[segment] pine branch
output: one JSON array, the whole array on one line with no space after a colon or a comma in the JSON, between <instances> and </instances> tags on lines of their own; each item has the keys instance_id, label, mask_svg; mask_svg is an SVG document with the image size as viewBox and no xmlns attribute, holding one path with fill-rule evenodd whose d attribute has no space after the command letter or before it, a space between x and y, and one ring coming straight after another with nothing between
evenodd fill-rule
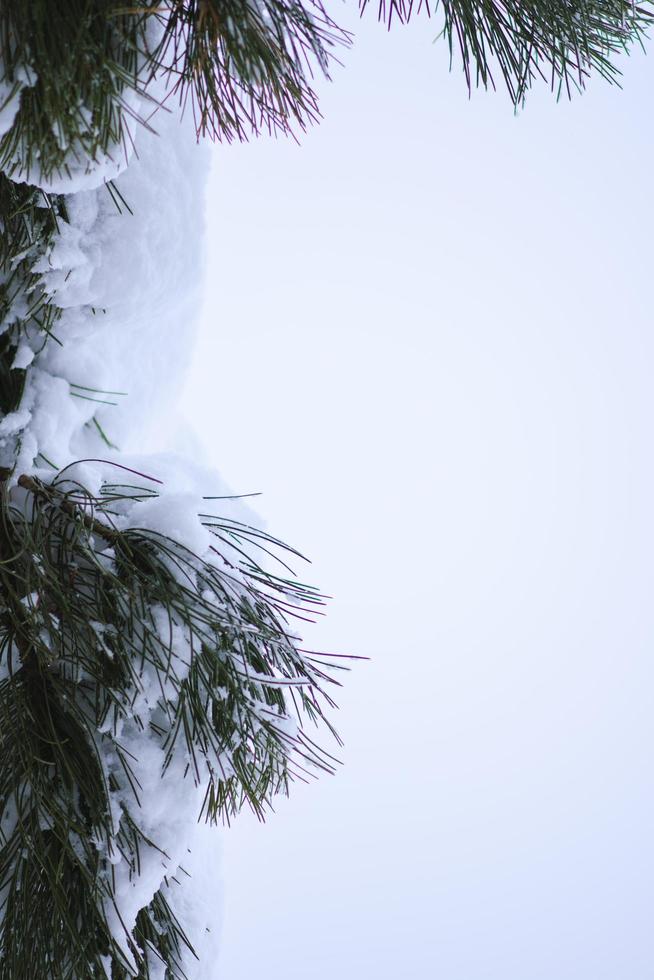
<instances>
[{"instance_id":1,"label":"pine branch","mask_svg":"<svg viewBox=\"0 0 654 980\"><path fill-rule=\"evenodd\" d=\"M94 161L101 155L126 153L128 141L125 114L127 92L140 90L139 72L147 61L148 53L145 26L147 3L137 3L131 11L121 14L118 3L107 0L69 0L55 7L47 0L25 3L20 0L4 0L0 12L0 54L6 86L19 87L20 106L13 125L0 141L0 167L10 176L19 172L23 180L31 180L33 175L65 174L76 161Z\"/></svg>"},{"instance_id":2,"label":"pine branch","mask_svg":"<svg viewBox=\"0 0 654 980\"><path fill-rule=\"evenodd\" d=\"M116 978L132 975L129 956L145 979L162 959L171 978L181 977L181 951L190 944L161 890L139 916L133 931L116 937L107 917L114 901L112 852L119 854L131 877L138 878L143 855L160 846L141 831L141 790L136 773L140 745L154 744L160 754L162 776L188 781L203 790L205 818L229 820L246 802L261 817L277 792L286 792L290 780L334 768L334 760L303 731L303 719L330 728L323 708L333 703L323 690L332 680L318 657L301 653L289 619L323 603L316 590L272 573L248 553L252 544L271 550L278 543L257 530L215 517L202 517L217 542L210 562L170 538L142 528L121 526L153 493L113 484L98 498L61 474L48 484L22 474L13 490L4 482L0 510L0 726L4 766L0 767L1 892L5 904L0 933L0 960L8 978L36 974L66 979L102 975L107 956ZM38 911L38 926L25 928ZM112 797L121 801L118 819Z\"/></svg>"},{"instance_id":3,"label":"pine branch","mask_svg":"<svg viewBox=\"0 0 654 980\"><path fill-rule=\"evenodd\" d=\"M34 185L14 182L0 172L0 423L6 415L20 410L28 372L15 358L22 343L28 356L37 359L47 342L61 343L56 332L63 311L52 294L43 287L42 271L48 268L50 252L63 223L68 220L65 197L57 194L49 194ZM20 447L21 435L19 430L0 444L0 466L11 469ZM104 404L108 396L119 396L125 392L104 392L75 383L70 383L71 395ZM95 417L90 420L102 442L109 448L115 449ZM114 202L118 203L115 190L107 186L107 191ZM45 462L56 470L56 466L42 456Z\"/></svg>"},{"instance_id":4,"label":"pine branch","mask_svg":"<svg viewBox=\"0 0 654 980\"><path fill-rule=\"evenodd\" d=\"M0 140L0 170L27 180L63 175L107 156L116 161L130 154L132 126L144 124L157 106L147 91L154 75L161 76L182 105L191 104L199 134L219 139L244 139L262 129L289 131L296 125L302 128L320 114L311 82L314 68L327 76L334 46L349 43L349 36L332 21L319 0L172 0L166 5L147 0L69 0L57 7L56 17L48 0L6 0L0 8L0 58L9 99L20 96L20 106L12 126Z\"/></svg>"},{"instance_id":5,"label":"pine branch","mask_svg":"<svg viewBox=\"0 0 654 980\"><path fill-rule=\"evenodd\" d=\"M35 265L47 254L62 219L67 218L63 197L46 194L37 188L26 184L16 184L0 172L0 420L20 408L27 378L25 367L15 365L20 342L31 340L33 349L39 349L53 334L62 312L42 288L39 273L34 271ZM13 465L20 441L20 432L2 440L0 447L0 465L9 468Z\"/></svg>"},{"instance_id":6,"label":"pine branch","mask_svg":"<svg viewBox=\"0 0 654 980\"><path fill-rule=\"evenodd\" d=\"M501 77L514 103L520 104L535 80L544 80L556 91L568 94L584 88L591 73L595 72L610 82L616 83L621 75L614 58L635 43L642 43L654 15L651 3L636 4L629 0L435 0L434 11L441 9L443 17L442 33L449 46L452 59L457 48L469 90L474 85L496 88L495 73ZM379 0L378 17L390 27L393 22L407 23L414 14L422 11L431 16L429 0ZM361 14L368 8L369 0L360 0Z\"/></svg>"},{"instance_id":7,"label":"pine branch","mask_svg":"<svg viewBox=\"0 0 654 980\"><path fill-rule=\"evenodd\" d=\"M47 335L51 334L61 312L40 287L40 277L32 268L45 254L59 228L60 219L66 219L65 201L61 195L49 195L29 184L16 184L0 173L0 324L4 335L12 338L7 346L15 348L18 339L33 327Z\"/></svg>"},{"instance_id":8,"label":"pine branch","mask_svg":"<svg viewBox=\"0 0 654 980\"><path fill-rule=\"evenodd\" d=\"M0 140L0 169L26 180L63 175L107 157L119 162L130 155L133 126L144 125L158 105L148 93L153 76L158 75L181 104L193 111L198 135L231 141L263 130L289 132L318 118L320 112L312 83L314 70L328 76L336 47L351 43L349 35L338 27L319 0L171 0L166 5L149 0L70 0L57 6L56 17L48 0L7 0L0 6L0 57L7 102L21 101L13 125ZM441 0L444 36L452 54L458 49L467 83L494 87L496 74L503 80L515 104L520 102L536 79L544 79L560 92L582 89L592 71L615 83L620 76L614 57L643 39L652 19L651 3L634 4L629 0ZM421 9L430 15L429 0L379 0L378 16L389 24L406 22ZM359 0L362 13L370 0Z\"/></svg>"},{"instance_id":9,"label":"pine branch","mask_svg":"<svg viewBox=\"0 0 654 980\"><path fill-rule=\"evenodd\" d=\"M289 132L295 123L301 128L319 117L317 99L311 85L314 66L328 78L333 48L350 43L350 38L329 16L320 0L257 0L178 0L172 3L170 16L163 24L164 36L155 58L170 78L174 89L183 105L191 100L198 134L217 139L244 139L263 130Z\"/></svg>"}]
</instances>

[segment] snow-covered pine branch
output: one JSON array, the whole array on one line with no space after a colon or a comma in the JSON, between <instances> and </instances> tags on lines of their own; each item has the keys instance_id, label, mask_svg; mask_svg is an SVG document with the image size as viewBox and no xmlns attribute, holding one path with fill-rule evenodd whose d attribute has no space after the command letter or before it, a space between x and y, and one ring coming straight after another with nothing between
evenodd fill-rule
<instances>
[{"instance_id":1,"label":"snow-covered pine branch","mask_svg":"<svg viewBox=\"0 0 654 980\"><path fill-rule=\"evenodd\" d=\"M203 492L228 498L228 488L188 459L142 453L164 426L192 341L202 273L200 242L207 157L197 138L242 139L263 129L291 131L318 117L312 72L327 73L335 47L349 42L318 0L29 0L3 0L0 10L0 742L0 980L189 979L206 976L197 958L210 921L185 871L197 818L229 819L245 802L260 814L291 779L333 769L334 759L312 740L314 724L331 733L328 660L301 652L296 628L321 602L317 592L296 582L275 540L252 528L248 514L225 498L219 516L209 516ZM625 0L442 1L442 31L452 50L458 48L468 85L503 79L514 102L541 76L557 90L583 87L591 70L615 81L614 54L643 36L652 8ZM380 18L403 21L429 4L381 0Z\"/></svg>"},{"instance_id":2,"label":"snow-covered pine branch","mask_svg":"<svg viewBox=\"0 0 654 980\"><path fill-rule=\"evenodd\" d=\"M0 589L0 978L64 980L203 977L202 956L213 921L195 874L194 841L198 820L230 820L245 804L261 816L290 781L333 770L334 759L315 743L313 728L333 731L323 712L332 705L325 665L300 652L297 630L322 605L318 592L295 581L287 565L301 558L252 525L250 515L238 500L206 501L202 494L229 498L229 488L197 463L165 453L142 455L166 424L192 343L204 272L201 247L207 150L199 145L192 111L181 114L184 86L171 78L141 58L136 85L121 90L118 111L73 113L71 125L91 127L74 135L56 124L56 87L43 97L48 61L6 74L4 172L0 172ZM42 43L55 52L67 36L71 62L93 89L89 49L65 34L75 27L63 4L61 38L43 38L32 30L21 64L27 64ZM0 11L0 26L7 27L7 13L36 18L39 5L8 6ZM124 154L116 152L116 119L130 128ZM76 5L97 19L106 4ZM135 117L127 89L150 115ZM159 9L150 12L163 40Z\"/></svg>"},{"instance_id":3,"label":"snow-covered pine branch","mask_svg":"<svg viewBox=\"0 0 654 980\"><path fill-rule=\"evenodd\" d=\"M228 820L246 803L261 816L276 793L287 790L289 780L333 769L333 761L303 730L303 722L324 722L323 707L333 704L324 688L331 682L322 664L299 651L293 620L321 602L316 591L275 575L244 554L253 537L271 547L274 542L233 519L198 517L198 539L207 534L203 557L160 530L178 521L175 511L189 503L157 495L150 481L106 463L100 496L92 497L76 478L79 468L73 465L49 483L22 475L14 487L5 482L1 510L0 730L3 736L1 777L3 860L0 882L3 898L1 969L7 977L29 975L25 968L39 966L35 975L75 977L158 976L154 963L165 963L170 976L183 976L198 924L177 919L174 898L197 819ZM112 470L121 483L108 482Z\"/></svg>"}]
</instances>

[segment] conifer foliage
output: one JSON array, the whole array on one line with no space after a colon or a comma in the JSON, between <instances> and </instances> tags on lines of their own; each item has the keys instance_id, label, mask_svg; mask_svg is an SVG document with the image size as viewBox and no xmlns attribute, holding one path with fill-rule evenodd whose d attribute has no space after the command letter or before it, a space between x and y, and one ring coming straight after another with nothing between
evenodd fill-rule
<instances>
[{"instance_id":1,"label":"conifer foliage","mask_svg":"<svg viewBox=\"0 0 654 980\"><path fill-rule=\"evenodd\" d=\"M178 0L165 4L140 0L124 4L115 0L70 0L55 7L47 0L26 3L10 0L2 5L0 48L10 97L20 96L20 104L10 130L0 139L0 166L10 175L20 173L28 181L35 168L47 176L65 171L72 161L128 151L133 124L145 121L156 106L149 105L148 86L155 75L163 76L173 97L192 106L199 134L230 140L264 128L286 131L294 122L302 126L319 113L310 78L315 67L327 73L333 47L348 40L326 13L319 0L262 0L254 5L246 0ZM143 115L136 107L144 97Z\"/></svg>"},{"instance_id":2,"label":"conifer foliage","mask_svg":"<svg viewBox=\"0 0 654 980\"><path fill-rule=\"evenodd\" d=\"M153 529L142 516L160 494L160 483L112 455L98 463L103 478L90 488L74 458L50 461L29 428L40 354L56 344L65 304L48 277L57 243L73 236L70 212L79 189L104 187L120 213L130 210L112 179L129 165L140 128L153 129L162 106L192 114L198 136L229 140L266 130L295 131L319 116L312 73L328 71L336 48L350 42L318 0L69 0L63 2L4 0L0 7L0 963L0 980L184 979L195 954L174 896L193 885L169 850L186 822L230 820L245 803L260 816L292 779L333 769L334 759L312 739L315 725L336 736L327 717L335 660L302 650L295 628L323 602L317 591L296 581L287 563L302 557L241 519L202 512L191 516L210 542L202 554L176 535ZM446 0L441 4L443 32L452 50L458 46L468 83L493 84L493 72L502 76L515 102L538 76L565 88L582 87L592 68L611 80L618 74L611 55L643 35L650 9L621 0L497 2ZM172 786L179 795L179 812L158 823L151 817L159 789ZM381 1L380 19L407 21L414 10L405 0ZM116 450L95 416L89 417L99 448ZM74 397L102 402L93 386L71 382Z\"/></svg>"},{"instance_id":3,"label":"conifer foliage","mask_svg":"<svg viewBox=\"0 0 654 980\"><path fill-rule=\"evenodd\" d=\"M102 499L91 499L85 489L63 475L48 483L22 475L12 493L5 487L2 511L2 596L0 714L3 755L0 783L3 804L3 976L28 976L26 965L40 967L33 975L79 978L103 975L109 958L112 977L147 976L151 958L161 957L174 977L186 936L160 888L146 907L139 910L134 930L116 939L110 924L122 913L114 899L117 858L136 877L147 859L166 857L142 830L142 778L135 755L139 747L158 760L161 771L202 788L202 811L208 819L229 818L246 802L259 814L293 774L308 766L330 772L333 763L297 725L288 708L321 718L320 691L328 679L320 662L298 652L285 625L289 610L321 601L314 591L274 576L249 559L238 566L216 553L217 561L208 564L169 537L141 529L117 530L111 518L155 492L147 487L105 485ZM233 555L253 537L273 547L277 544L261 533L204 514L202 520Z\"/></svg>"}]
</instances>

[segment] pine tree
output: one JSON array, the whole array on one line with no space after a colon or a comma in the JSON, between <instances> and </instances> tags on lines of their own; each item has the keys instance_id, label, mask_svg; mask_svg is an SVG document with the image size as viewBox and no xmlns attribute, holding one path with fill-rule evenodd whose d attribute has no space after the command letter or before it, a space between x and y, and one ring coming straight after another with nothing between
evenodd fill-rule
<instances>
[{"instance_id":1,"label":"pine tree","mask_svg":"<svg viewBox=\"0 0 654 980\"><path fill-rule=\"evenodd\" d=\"M334 759L310 736L314 723L334 733L327 716L335 662L301 649L295 625L323 603L317 591L296 581L286 563L298 554L241 520L202 513L191 515L212 543L203 554L178 537L147 526L141 517L161 492L157 483L115 456L113 442L94 414L87 420L108 457L97 486L89 487L73 458L52 462L30 432L30 401L44 355L58 341L69 269L53 283L54 256L75 229L69 210L77 207L74 190L101 187L121 215L130 209L113 179L129 165L140 128L152 129L163 104L191 113L198 136L230 141L264 130L296 131L319 117L311 72L328 72L336 48L350 42L318 0L170 0L165 4L143 0L70 0L63 4L9 0L0 6L0 517L0 979L183 978L192 942L174 907L184 870L166 853L167 841L150 836L148 779L154 769L154 786L188 787L182 819L230 820L245 803L262 816L276 795L305 772L333 771ZM612 56L642 38L651 16L648 8L618 1L533 0L499 4L470 0L441 3L442 32L453 54L458 49L467 84L491 85L501 76L514 102L521 102L532 83L542 77L558 91L582 88L593 70L613 82L619 75ZM378 15L389 24L412 17L411 0L381 0ZM81 381L70 385L69 396L100 404L109 394ZM126 886L147 899L128 906Z\"/></svg>"}]
</instances>

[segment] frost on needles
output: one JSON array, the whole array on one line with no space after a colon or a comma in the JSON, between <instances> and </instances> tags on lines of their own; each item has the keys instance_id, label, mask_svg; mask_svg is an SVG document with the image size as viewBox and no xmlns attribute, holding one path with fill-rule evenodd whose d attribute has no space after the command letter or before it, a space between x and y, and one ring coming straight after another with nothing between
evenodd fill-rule
<instances>
[{"instance_id":1,"label":"frost on needles","mask_svg":"<svg viewBox=\"0 0 654 980\"><path fill-rule=\"evenodd\" d=\"M322 603L317 591L296 581L292 570L300 556L260 530L215 474L167 452L143 455L171 418L174 391L189 353L201 289L202 258L199 245L207 155L198 138L242 139L261 130L295 132L319 117L313 75L328 72L335 49L350 42L318 0L110 0L4 0L0 7L0 853L0 980L172 980L205 977L213 912L202 905L192 842L198 819L229 820L246 803L260 816L292 779L333 769L334 759L316 742L315 728L334 734L326 714L335 662L303 650L296 628ZM614 54L644 33L651 8L617 0L486 4L473 0L446 0L439 6L444 37L459 54L469 84L503 78L515 103L539 76L565 90L582 87L592 69L614 80ZM411 17L412 2L382 0L377 13L390 24Z\"/></svg>"}]
</instances>

